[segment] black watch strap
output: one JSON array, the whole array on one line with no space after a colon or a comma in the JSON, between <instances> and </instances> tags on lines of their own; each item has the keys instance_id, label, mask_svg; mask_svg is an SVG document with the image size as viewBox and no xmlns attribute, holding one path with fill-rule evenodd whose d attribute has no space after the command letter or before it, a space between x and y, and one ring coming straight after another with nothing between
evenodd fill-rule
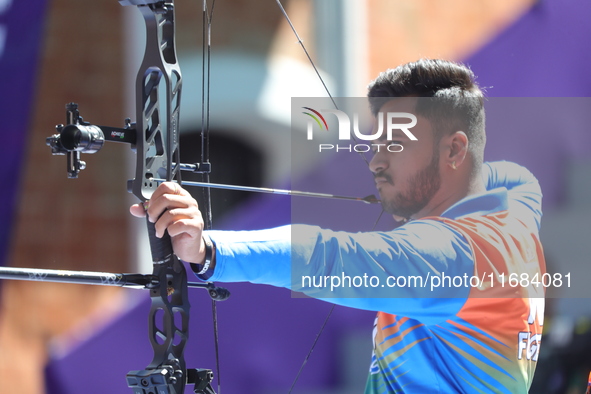
<instances>
[{"instance_id":1,"label":"black watch strap","mask_svg":"<svg viewBox=\"0 0 591 394\"><path fill-rule=\"evenodd\" d=\"M205 258L203 264L198 264L192 263L191 267L194 273L199 276L203 279L209 279L213 275L213 271L210 268L213 258L215 249L215 245L207 235L203 235L203 240L205 244Z\"/></svg>"}]
</instances>

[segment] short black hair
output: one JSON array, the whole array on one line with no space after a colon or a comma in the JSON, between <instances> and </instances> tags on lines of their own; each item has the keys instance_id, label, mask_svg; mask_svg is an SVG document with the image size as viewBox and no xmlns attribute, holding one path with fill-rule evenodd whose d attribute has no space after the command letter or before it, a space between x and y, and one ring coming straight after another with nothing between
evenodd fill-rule
<instances>
[{"instance_id":1,"label":"short black hair","mask_svg":"<svg viewBox=\"0 0 591 394\"><path fill-rule=\"evenodd\" d=\"M473 72L465 65L446 60L432 59L423 59L405 64L381 73L368 87L368 96L371 110L374 116L378 115L379 110L390 98L403 97L415 97L428 98L418 100L416 109L417 113L430 121L436 134L436 138L440 138L444 135L460 130L465 132L469 141L469 149L474 159L475 169L479 169L483 159L484 146L486 141L485 130L484 95L476 82Z\"/></svg>"}]
</instances>

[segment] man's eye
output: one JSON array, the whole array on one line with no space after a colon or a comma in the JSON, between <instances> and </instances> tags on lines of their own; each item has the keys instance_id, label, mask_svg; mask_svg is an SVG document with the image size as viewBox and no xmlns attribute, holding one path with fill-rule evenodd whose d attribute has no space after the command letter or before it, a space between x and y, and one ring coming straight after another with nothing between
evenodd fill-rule
<instances>
[{"instance_id":1,"label":"man's eye","mask_svg":"<svg viewBox=\"0 0 591 394\"><path fill-rule=\"evenodd\" d=\"M395 140L393 141L389 141L389 142L386 148L388 152L394 153L398 153L403 151L404 148L403 145L402 141Z\"/></svg>"},{"instance_id":2,"label":"man's eye","mask_svg":"<svg viewBox=\"0 0 591 394\"><path fill-rule=\"evenodd\" d=\"M391 141L384 141L381 143L372 144L371 153L373 155L377 154L379 152L397 152L402 151L403 147L403 141L399 140L393 140Z\"/></svg>"}]
</instances>

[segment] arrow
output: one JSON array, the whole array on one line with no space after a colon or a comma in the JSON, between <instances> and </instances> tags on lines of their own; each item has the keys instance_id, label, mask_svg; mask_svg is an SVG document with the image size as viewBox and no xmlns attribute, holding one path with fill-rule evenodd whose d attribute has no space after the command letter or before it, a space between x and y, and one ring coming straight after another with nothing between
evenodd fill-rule
<instances>
[{"instance_id":1,"label":"arrow","mask_svg":"<svg viewBox=\"0 0 591 394\"><path fill-rule=\"evenodd\" d=\"M356 201L360 201L369 204L376 204L382 202L377 199L375 195L369 195L365 197L357 197L343 196L321 193L299 191L279 189L244 186L223 184L202 182L182 181L180 184L184 186L209 187L219 189L235 190L242 191L285 195L311 197L339 199ZM167 180L159 178L150 178L149 181L159 183L167 182Z\"/></svg>"}]
</instances>

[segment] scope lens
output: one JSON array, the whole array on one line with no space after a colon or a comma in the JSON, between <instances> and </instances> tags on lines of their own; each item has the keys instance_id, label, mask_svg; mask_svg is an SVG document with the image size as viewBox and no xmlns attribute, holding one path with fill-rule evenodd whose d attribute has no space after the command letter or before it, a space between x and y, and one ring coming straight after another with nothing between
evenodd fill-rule
<instances>
[{"instance_id":1,"label":"scope lens","mask_svg":"<svg viewBox=\"0 0 591 394\"><path fill-rule=\"evenodd\" d=\"M60 140L63 147L68 151L79 151L83 153L95 153L101 149L104 143L104 136L99 127L91 125L67 125L62 130L60 134Z\"/></svg>"}]
</instances>

